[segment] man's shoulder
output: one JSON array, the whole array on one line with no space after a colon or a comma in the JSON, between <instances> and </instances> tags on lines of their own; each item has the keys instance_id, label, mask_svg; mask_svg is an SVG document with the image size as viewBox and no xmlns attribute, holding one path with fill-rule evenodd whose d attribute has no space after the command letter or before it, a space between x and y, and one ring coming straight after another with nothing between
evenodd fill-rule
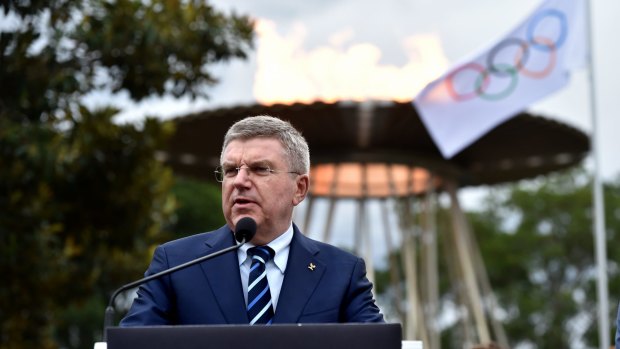
<instances>
[{"instance_id":1,"label":"man's shoulder","mask_svg":"<svg viewBox=\"0 0 620 349\"><path fill-rule=\"evenodd\" d=\"M185 247L190 246L195 246L198 244L210 243L214 244L218 241L227 237L230 233L230 230L226 225L218 229L211 231L204 232L191 235L173 240L167 242L162 244L161 247L166 249L173 248Z\"/></svg>"},{"instance_id":2,"label":"man's shoulder","mask_svg":"<svg viewBox=\"0 0 620 349\"><path fill-rule=\"evenodd\" d=\"M341 248L327 243L316 240L304 235L300 231L298 235L299 242L311 251L309 252L318 252L318 256L322 258L338 259L338 260L354 262L358 261L360 258L352 253Z\"/></svg>"}]
</instances>

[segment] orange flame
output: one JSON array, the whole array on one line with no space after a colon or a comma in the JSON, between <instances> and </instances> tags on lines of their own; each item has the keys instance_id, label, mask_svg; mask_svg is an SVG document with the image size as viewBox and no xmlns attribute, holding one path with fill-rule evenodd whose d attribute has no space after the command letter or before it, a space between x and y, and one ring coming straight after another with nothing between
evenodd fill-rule
<instances>
[{"instance_id":1,"label":"orange flame","mask_svg":"<svg viewBox=\"0 0 620 349\"><path fill-rule=\"evenodd\" d=\"M329 44L306 52L302 46L305 35L305 28L300 24L286 37L279 35L273 22L266 20L258 20L256 29L258 35L257 66L253 88L256 101L265 104L283 103L290 104L297 102L308 103L315 101L334 102L340 100L384 100L409 101L429 82L436 78L448 68L448 61L443 52L439 38L436 34L413 35L403 40L402 45L409 59L403 66L383 65L379 63L382 53L377 47L369 43L353 44L345 48L345 43L355 34L349 29L332 35L329 39Z\"/></svg>"},{"instance_id":2,"label":"orange flame","mask_svg":"<svg viewBox=\"0 0 620 349\"><path fill-rule=\"evenodd\" d=\"M432 175L428 170L420 167L397 164L390 165L381 163L369 163L365 164L353 163L342 163L338 164L318 164L313 166L311 170L311 194L317 197L378 198L393 196L406 196L423 194L430 188L435 188L441 185L440 180Z\"/></svg>"}]
</instances>

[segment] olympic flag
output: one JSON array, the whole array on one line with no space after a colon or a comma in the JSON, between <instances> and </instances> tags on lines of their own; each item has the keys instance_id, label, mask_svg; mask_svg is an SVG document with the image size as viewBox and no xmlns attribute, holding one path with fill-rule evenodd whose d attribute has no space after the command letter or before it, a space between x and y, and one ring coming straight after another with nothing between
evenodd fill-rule
<instances>
[{"instance_id":1,"label":"olympic flag","mask_svg":"<svg viewBox=\"0 0 620 349\"><path fill-rule=\"evenodd\" d=\"M445 158L450 158L501 123L512 117L532 103L558 90L567 85L571 70L585 66L587 51L583 0L546 0L522 23L508 35L474 58L457 64L445 74L425 87L415 98L413 102L430 134Z\"/></svg>"}]
</instances>

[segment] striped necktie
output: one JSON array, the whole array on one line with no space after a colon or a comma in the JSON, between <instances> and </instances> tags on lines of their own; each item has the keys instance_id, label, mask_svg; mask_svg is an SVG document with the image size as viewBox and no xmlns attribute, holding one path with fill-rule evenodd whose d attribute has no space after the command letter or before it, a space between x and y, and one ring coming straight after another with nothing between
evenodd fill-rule
<instances>
[{"instance_id":1,"label":"striped necktie","mask_svg":"<svg viewBox=\"0 0 620 349\"><path fill-rule=\"evenodd\" d=\"M248 284L248 299L247 312L250 325L259 324L271 324L274 314L270 292L267 278L265 265L276 253L268 246L258 246L248 249L247 253L252 257L252 262L249 275Z\"/></svg>"}]
</instances>

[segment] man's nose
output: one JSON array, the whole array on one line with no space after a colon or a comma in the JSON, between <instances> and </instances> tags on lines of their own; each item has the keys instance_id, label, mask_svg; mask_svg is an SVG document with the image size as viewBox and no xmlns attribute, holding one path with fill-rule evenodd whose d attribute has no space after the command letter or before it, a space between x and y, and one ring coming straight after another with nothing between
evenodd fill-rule
<instances>
[{"instance_id":1,"label":"man's nose","mask_svg":"<svg viewBox=\"0 0 620 349\"><path fill-rule=\"evenodd\" d=\"M243 184L246 185L250 182L250 172L248 167L239 167L238 173L237 174L234 178L234 184L239 185Z\"/></svg>"}]
</instances>

